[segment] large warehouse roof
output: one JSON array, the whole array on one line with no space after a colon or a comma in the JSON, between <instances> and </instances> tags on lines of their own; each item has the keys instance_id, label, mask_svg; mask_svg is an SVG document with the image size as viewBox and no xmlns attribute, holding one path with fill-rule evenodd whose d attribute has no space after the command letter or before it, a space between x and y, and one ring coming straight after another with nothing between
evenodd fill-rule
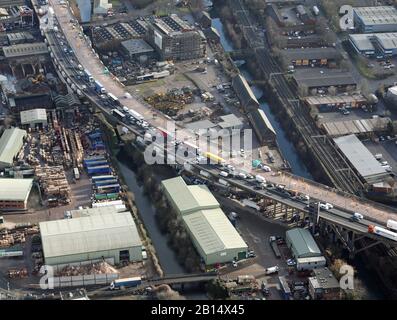
<instances>
[{"instance_id":1,"label":"large warehouse roof","mask_svg":"<svg viewBox=\"0 0 397 320\"><path fill-rule=\"evenodd\" d=\"M23 144L23 138L27 135L26 131L18 128L12 128L10 129L6 129L0 139L0 164L11 165L13 162L14 157L18 154Z\"/></svg>"},{"instance_id":2,"label":"large warehouse roof","mask_svg":"<svg viewBox=\"0 0 397 320\"><path fill-rule=\"evenodd\" d=\"M79 254L86 253L119 249L141 246L141 241L134 221L130 212L121 212L123 213L105 214L99 214L85 217L42 222L39 224L43 246L43 250L45 258Z\"/></svg>"},{"instance_id":3,"label":"large warehouse roof","mask_svg":"<svg viewBox=\"0 0 397 320\"><path fill-rule=\"evenodd\" d=\"M33 179L22 179L4 178L0 178L0 201L25 201L28 197L32 187L33 183Z\"/></svg>"},{"instance_id":4,"label":"large warehouse roof","mask_svg":"<svg viewBox=\"0 0 397 320\"><path fill-rule=\"evenodd\" d=\"M310 233L307 229L297 228L293 228L295 229L288 230L286 233L287 238L291 241L293 248L297 256L296 258L301 257L306 257L321 256L321 251Z\"/></svg>"},{"instance_id":5,"label":"large warehouse roof","mask_svg":"<svg viewBox=\"0 0 397 320\"><path fill-rule=\"evenodd\" d=\"M378 25L393 24L397 24L397 9L392 6L375 6L373 7L355 7L354 12L365 25Z\"/></svg>"},{"instance_id":6,"label":"large warehouse roof","mask_svg":"<svg viewBox=\"0 0 397 320\"><path fill-rule=\"evenodd\" d=\"M114 214L119 212L119 211L117 207L113 205L109 206L108 206L92 208L79 209L67 211L65 213L65 217L70 218L76 218L90 216L104 214Z\"/></svg>"},{"instance_id":7,"label":"large warehouse roof","mask_svg":"<svg viewBox=\"0 0 397 320\"><path fill-rule=\"evenodd\" d=\"M335 143L349 161L355 168L360 175L365 179L369 179L378 177L383 176L388 174L387 172L375 158L371 153L353 133L352 135L345 136L333 139Z\"/></svg>"},{"instance_id":8,"label":"large warehouse roof","mask_svg":"<svg viewBox=\"0 0 397 320\"><path fill-rule=\"evenodd\" d=\"M166 191L170 194L174 207L178 208L179 212L183 215L196 211L200 209L209 209L218 208L219 204L215 197L210 193L206 187L201 185L187 186L184 181L181 177L175 177L177 178L168 179L161 182Z\"/></svg>"},{"instance_id":9,"label":"large warehouse roof","mask_svg":"<svg viewBox=\"0 0 397 320\"><path fill-rule=\"evenodd\" d=\"M375 52L375 48L371 40L371 38L375 36L372 34L353 34L349 35L351 41L354 45L359 51L366 51Z\"/></svg>"},{"instance_id":10,"label":"large warehouse roof","mask_svg":"<svg viewBox=\"0 0 397 320\"><path fill-rule=\"evenodd\" d=\"M296 82L296 83L305 85L309 88L313 88L335 86L356 85L357 83L354 78L350 72L334 71L328 70L322 70L320 71L312 69L308 70L306 69L304 70L297 70L293 76Z\"/></svg>"},{"instance_id":11,"label":"large warehouse roof","mask_svg":"<svg viewBox=\"0 0 397 320\"><path fill-rule=\"evenodd\" d=\"M259 103L254 94L252 90L246 80L242 75L238 74L232 80L232 86L241 102L242 106L245 107L255 106L259 107Z\"/></svg>"},{"instance_id":12,"label":"large warehouse roof","mask_svg":"<svg viewBox=\"0 0 397 320\"><path fill-rule=\"evenodd\" d=\"M340 57L340 53L334 48L330 47L325 47L327 48L302 48L304 49L299 48L293 49L295 48L291 48L284 50L282 50L282 55L286 56L288 59L293 60L297 60L314 59L318 60L325 59L336 59Z\"/></svg>"},{"instance_id":13,"label":"large warehouse roof","mask_svg":"<svg viewBox=\"0 0 397 320\"><path fill-rule=\"evenodd\" d=\"M248 247L244 241L230 222L220 207L220 205L205 185L198 185L188 186L180 176L162 181L162 184L165 189L168 199L172 202L174 207L180 212L185 223L190 232L202 250L206 254L212 253L227 249L240 248Z\"/></svg>"}]
</instances>

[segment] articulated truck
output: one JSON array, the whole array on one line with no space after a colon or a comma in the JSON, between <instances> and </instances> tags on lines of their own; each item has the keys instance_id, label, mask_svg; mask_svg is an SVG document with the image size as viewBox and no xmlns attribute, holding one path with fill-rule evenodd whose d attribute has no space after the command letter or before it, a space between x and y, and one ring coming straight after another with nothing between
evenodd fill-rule
<instances>
[{"instance_id":1,"label":"articulated truck","mask_svg":"<svg viewBox=\"0 0 397 320\"><path fill-rule=\"evenodd\" d=\"M131 278L126 278L114 280L110 285L110 290L115 290L124 288L128 288L135 287L141 284L142 282L142 281L141 277L133 277Z\"/></svg>"}]
</instances>

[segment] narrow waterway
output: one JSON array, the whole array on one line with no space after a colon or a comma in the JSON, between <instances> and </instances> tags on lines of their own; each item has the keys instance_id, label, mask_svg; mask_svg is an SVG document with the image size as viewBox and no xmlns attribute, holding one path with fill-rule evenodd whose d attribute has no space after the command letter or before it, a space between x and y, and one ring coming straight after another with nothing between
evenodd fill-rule
<instances>
[{"instance_id":1,"label":"narrow waterway","mask_svg":"<svg viewBox=\"0 0 397 320\"><path fill-rule=\"evenodd\" d=\"M135 173L129 165L128 165L131 161L126 154L126 153L121 150L117 157L120 173L123 177L129 189L135 195L135 202L146 229L153 244L156 249L157 255L162 268L165 274L179 274L186 273L182 266L178 262L175 254L167 242L167 236L161 232L156 221L155 214L155 209L150 200L144 193L143 187L138 184Z\"/></svg>"},{"instance_id":2,"label":"narrow waterway","mask_svg":"<svg viewBox=\"0 0 397 320\"><path fill-rule=\"evenodd\" d=\"M293 143L289 141L285 132L280 123L271 111L269 106L265 99L261 98L263 95L263 90L255 85L251 87L260 104L260 108L264 111L275 130L277 134L277 142L280 150L285 159L288 161L291 167L292 173L308 179L312 179L312 176L299 156ZM211 14L213 27L217 29L221 39L221 43L225 51L229 52L233 51L233 44L228 39L224 30L223 25L219 18L215 17L215 13L214 10ZM248 81L253 79L252 75L251 75L244 64L239 69L241 73Z\"/></svg>"},{"instance_id":3,"label":"narrow waterway","mask_svg":"<svg viewBox=\"0 0 397 320\"><path fill-rule=\"evenodd\" d=\"M260 108L264 111L275 130L277 134L277 141L281 152L290 165L293 173L299 176L314 180L312 176L298 154L295 147L288 139L286 133L279 122L271 111L267 102L262 98L263 94L263 90L255 85L251 87L260 104ZM356 278L355 283L359 282L359 286L363 288L366 293L366 299L384 299L385 297L383 292L373 275L365 268L365 264L361 258L356 258L354 262L355 267L357 268L355 276ZM232 42L228 38L224 30L223 25L215 10L211 10L210 14L212 18L212 26L217 30L220 35L222 46L226 52L234 51ZM238 68L241 73L248 81L254 79L244 64Z\"/></svg>"}]
</instances>

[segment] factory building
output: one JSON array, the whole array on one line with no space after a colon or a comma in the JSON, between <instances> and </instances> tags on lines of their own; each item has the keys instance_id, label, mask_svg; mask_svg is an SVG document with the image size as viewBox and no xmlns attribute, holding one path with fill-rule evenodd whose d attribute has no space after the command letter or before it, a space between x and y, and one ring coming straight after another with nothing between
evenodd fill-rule
<instances>
[{"instance_id":1,"label":"factory building","mask_svg":"<svg viewBox=\"0 0 397 320\"><path fill-rule=\"evenodd\" d=\"M20 117L22 126L25 126L34 127L38 125L42 127L43 127L47 125L47 116L46 109L33 109L31 110L21 111L20 113Z\"/></svg>"},{"instance_id":2,"label":"factory building","mask_svg":"<svg viewBox=\"0 0 397 320\"><path fill-rule=\"evenodd\" d=\"M156 49L162 60L185 60L201 58L205 56L206 52L206 39L204 35L201 31L196 29L176 15L176 14L172 14L164 17L154 17L149 27L148 38L148 42Z\"/></svg>"},{"instance_id":3,"label":"factory building","mask_svg":"<svg viewBox=\"0 0 397 320\"><path fill-rule=\"evenodd\" d=\"M18 154L23 146L24 140L27 135L27 132L18 128L12 128L10 129L6 129L0 139L0 169L11 166L13 163L15 158Z\"/></svg>"},{"instance_id":4,"label":"factory building","mask_svg":"<svg viewBox=\"0 0 397 320\"><path fill-rule=\"evenodd\" d=\"M13 59L20 58L28 56L41 55L45 55L49 54L47 46L44 42L36 42L34 43L26 43L8 46L9 47L3 47L4 56L8 59Z\"/></svg>"},{"instance_id":5,"label":"factory building","mask_svg":"<svg viewBox=\"0 0 397 320\"><path fill-rule=\"evenodd\" d=\"M282 50L282 55L290 65L297 67L302 66L313 66L311 67L320 66L327 66L337 62L337 60L341 59L341 56L335 48L328 48L301 48Z\"/></svg>"},{"instance_id":6,"label":"factory building","mask_svg":"<svg viewBox=\"0 0 397 320\"><path fill-rule=\"evenodd\" d=\"M377 6L375 7L357 7L353 8L353 11L355 28L361 32L366 33L391 32L397 32L397 9L392 6Z\"/></svg>"},{"instance_id":7,"label":"factory building","mask_svg":"<svg viewBox=\"0 0 397 320\"><path fill-rule=\"evenodd\" d=\"M232 86L236 94L240 101L242 107L247 111L251 109L256 109L259 107L259 103L245 78L240 74L239 74L232 78Z\"/></svg>"},{"instance_id":8,"label":"factory building","mask_svg":"<svg viewBox=\"0 0 397 320\"><path fill-rule=\"evenodd\" d=\"M350 72L345 72L337 70L332 70L330 69L318 71L314 69L296 70L293 76L293 80L296 86L308 89L309 91L313 89L318 89L327 90L331 87L335 87L339 92L344 92L349 89L353 90L357 87L357 83L354 78Z\"/></svg>"},{"instance_id":9,"label":"factory building","mask_svg":"<svg viewBox=\"0 0 397 320\"><path fill-rule=\"evenodd\" d=\"M27 201L31 191L33 184L33 179L18 179L0 178L0 210L11 211L20 211L27 210Z\"/></svg>"},{"instance_id":10,"label":"factory building","mask_svg":"<svg viewBox=\"0 0 397 320\"><path fill-rule=\"evenodd\" d=\"M114 259L114 264L118 264L123 261L142 261L142 243L139 236L137 228L130 212L122 212L120 213L99 213L75 218L41 222L39 225L43 248L44 260L47 265L54 265L88 261L100 259Z\"/></svg>"},{"instance_id":11,"label":"factory building","mask_svg":"<svg viewBox=\"0 0 397 320\"><path fill-rule=\"evenodd\" d=\"M294 228L286 232L286 242L288 247L292 252L293 257L296 259L303 258L307 258L318 257L321 262L323 261L323 257L321 252L313 237L307 229L299 228Z\"/></svg>"},{"instance_id":12,"label":"factory building","mask_svg":"<svg viewBox=\"0 0 397 320\"><path fill-rule=\"evenodd\" d=\"M380 181L385 179L389 175L385 168L378 162L372 154L357 137L353 134L345 136L332 139L335 144L341 152L347 161L351 163L354 169L362 178L366 183L372 184Z\"/></svg>"},{"instance_id":13,"label":"factory building","mask_svg":"<svg viewBox=\"0 0 397 320\"><path fill-rule=\"evenodd\" d=\"M81 209L80 209L65 211L64 216L67 219L85 217L97 215L110 214L115 214L119 212L123 212L127 210L126 209L124 205L124 209L120 210L116 205L111 205L109 206L105 206Z\"/></svg>"},{"instance_id":14,"label":"factory building","mask_svg":"<svg viewBox=\"0 0 397 320\"><path fill-rule=\"evenodd\" d=\"M391 57L397 55L397 32L392 33L376 33L366 34L356 34L350 35L350 42L355 51L360 54L366 56L370 57L374 56L385 57Z\"/></svg>"},{"instance_id":15,"label":"factory building","mask_svg":"<svg viewBox=\"0 0 397 320\"><path fill-rule=\"evenodd\" d=\"M94 0L93 11L94 15L106 15L112 8L112 4L108 2L110 1L108 0Z\"/></svg>"},{"instance_id":16,"label":"factory building","mask_svg":"<svg viewBox=\"0 0 397 320\"><path fill-rule=\"evenodd\" d=\"M142 39L132 39L124 41L121 44L121 50L123 54L126 58L138 61L142 63L146 62L148 59L152 59L156 56L156 52L155 51L147 42Z\"/></svg>"},{"instance_id":17,"label":"factory building","mask_svg":"<svg viewBox=\"0 0 397 320\"><path fill-rule=\"evenodd\" d=\"M205 185L196 185L188 186L180 176L162 181L162 186L168 200L172 207L182 219L195 247L206 265L213 265L219 263L225 263L246 258L247 250L247 245L233 226L220 207L221 206Z\"/></svg>"}]
</instances>

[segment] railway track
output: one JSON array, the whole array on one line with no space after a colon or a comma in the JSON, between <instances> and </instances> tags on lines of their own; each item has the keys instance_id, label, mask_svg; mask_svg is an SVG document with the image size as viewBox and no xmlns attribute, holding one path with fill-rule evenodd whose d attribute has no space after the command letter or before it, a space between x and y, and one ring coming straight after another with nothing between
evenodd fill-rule
<instances>
[{"instance_id":1,"label":"railway track","mask_svg":"<svg viewBox=\"0 0 397 320\"><path fill-rule=\"evenodd\" d=\"M249 12L245 9L240 0L231 0L231 5L238 21L243 30L243 34L254 53L257 61L266 78L275 89L281 101L290 113L290 116L305 143L313 152L315 156L333 183L338 189L355 194L360 194L363 188L363 184L360 179L345 160L336 150L328 138L324 137L321 142L315 138L322 135L307 112L308 111L301 108L298 95L292 89L279 66L269 52L270 50L265 39L258 41L258 34L252 25L248 16Z\"/></svg>"}]
</instances>

